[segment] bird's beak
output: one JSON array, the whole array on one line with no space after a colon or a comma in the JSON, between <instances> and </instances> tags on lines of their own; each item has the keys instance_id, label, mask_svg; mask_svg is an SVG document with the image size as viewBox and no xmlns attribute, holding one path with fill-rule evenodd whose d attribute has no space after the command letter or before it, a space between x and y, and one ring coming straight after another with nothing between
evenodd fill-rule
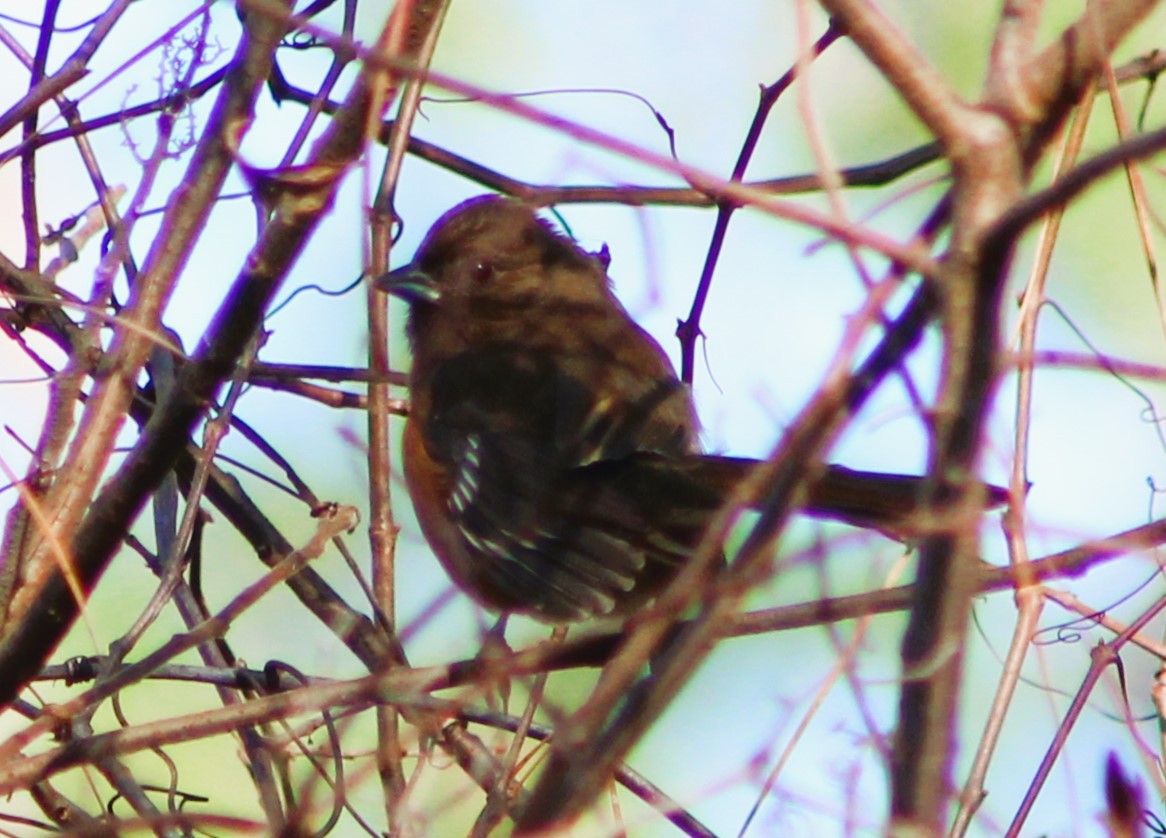
<instances>
[{"instance_id":1,"label":"bird's beak","mask_svg":"<svg viewBox=\"0 0 1166 838\"><path fill-rule=\"evenodd\" d=\"M437 304L440 300L440 292L431 276L417 268L412 262L382 275L373 281L376 287L411 304Z\"/></svg>"}]
</instances>

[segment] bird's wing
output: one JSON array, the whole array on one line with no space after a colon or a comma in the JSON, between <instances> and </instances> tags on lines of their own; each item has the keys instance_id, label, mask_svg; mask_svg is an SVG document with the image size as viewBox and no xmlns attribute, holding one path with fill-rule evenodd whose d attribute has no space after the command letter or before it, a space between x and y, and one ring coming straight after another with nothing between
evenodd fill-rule
<instances>
[{"instance_id":1,"label":"bird's wing","mask_svg":"<svg viewBox=\"0 0 1166 838\"><path fill-rule=\"evenodd\" d=\"M657 529L652 520L653 511L668 507L662 471L655 467L641 475L636 465L639 443L685 451L692 430L674 404L677 382L666 382L636 400L599 398L593 387L564 372L564 365L499 353L477 353L445 364L429 389L423 438L429 456L446 471L448 516L460 535L478 587L485 588L493 605L531 610L547 619L560 620L619 611L644 598L690 546L688 534L703 531L703 520L684 528L685 539Z\"/></svg>"}]
</instances>

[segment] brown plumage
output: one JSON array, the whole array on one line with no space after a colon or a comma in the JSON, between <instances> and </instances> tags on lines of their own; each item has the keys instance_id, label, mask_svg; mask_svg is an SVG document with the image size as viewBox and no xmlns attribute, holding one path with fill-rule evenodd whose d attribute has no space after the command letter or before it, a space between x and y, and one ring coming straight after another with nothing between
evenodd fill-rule
<instances>
[{"instance_id":1,"label":"brown plumage","mask_svg":"<svg viewBox=\"0 0 1166 838\"><path fill-rule=\"evenodd\" d=\"M410 381L411 409L404 433L404 473L425 538L457 584L485 606L557 622L629 612L659 591L694 548L715 512L756 461L702 454L698 448L696 415L688 388L678 380L662 348L633 321L611 291L605 258L584 252L518 201L486 196L462 203L437 221L410 264L381 278L380 286L412 304L407 327L414 355ZM873 474L827 465L805 511L901 534L907 533L923 480L913 476Z\"/></svg>"}]
</instances>

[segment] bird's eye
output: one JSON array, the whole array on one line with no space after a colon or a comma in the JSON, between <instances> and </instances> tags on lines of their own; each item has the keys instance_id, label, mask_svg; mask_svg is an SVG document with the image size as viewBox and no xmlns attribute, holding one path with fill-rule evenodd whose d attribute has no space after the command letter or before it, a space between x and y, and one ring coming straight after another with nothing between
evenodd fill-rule
<instances>
[{"instance_id":1,"label":"bird's eye","mask_svg":"<svg viewBox=\"0 0 1166 838\"><path fill-rule=\"evenodd\" d=\"M494 267L491 262L479 261L474 266L472 274L475 281L480 284L487 282L493 277L494 271Z\"/></svg>"}]
</instances>

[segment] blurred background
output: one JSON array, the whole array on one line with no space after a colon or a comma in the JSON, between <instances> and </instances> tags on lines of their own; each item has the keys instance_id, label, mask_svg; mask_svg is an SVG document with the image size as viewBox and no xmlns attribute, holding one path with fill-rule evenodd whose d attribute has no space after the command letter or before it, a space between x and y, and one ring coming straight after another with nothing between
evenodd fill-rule
<instances>
[{"instance_id":1,"label":"blurred background","mask_svg":"<svg viewBox=\"0 0 1166 838\"><path fill-rule=\"evenodd\" d=\"M667 155L666 120L682 162L727 177L757 106L759 86L773 83L826 24L810 4L745 0L722 6L693 1L454 0L440 37L433 69L491 91L527 95L526 104ZM725 641L633 755L630 762L719 834L735 834L758 804L752 835L880 834L888 811L887 772L871 733L891 734L897 703L902 615L874 617L847 674L813 711L810 703L855 633L854 623ZM702 320L695 388L708 450L765 457L817 386L865 292L846 251L814 230L747 209L735 214ZM1156 486L1165 482L1161 379L1127 378L1095 366L1056 365L1037 371L1029 456L1028 548L1033 558L1148 522L1160 515ZM1071 206L1056 244L1038 347L1136 361L1163 370L1164 333L1124 176L1112 176ZM921 126L853 46L843 39L774 108L746 180L814 172L811 126L837 168L878 162L929 141ZM367 353L364 293L356 283L367 260L365 214L385 153L376 147L308 245L268 322L263 361L363 367ZM711 209L563 204L560 218L585 248L610 247L616 292L629 310L677 360L676 322L688 315L716 216ZM683 185L678 177L480 103L430 88L413 131L417 137L528 184ZM1033 835L1098 835L1104 756L1112 750L1136 776L1155 769L1157 727L1148 690L1161 661L1130 646L1122 661L1133 725L1125 725L1121 688L1111 672L1094 694L1028 824ZM1087 668L1090 648L1112 636L1050 604L1003 734L972 835L996 835L1009 821ZM286 456L321 497L365 508L365 417L254 387L237 412ZM414 665L442 663L475 655L489 617L451 588L415 526L403 486L396 484L394 508L400 522L398 615ZM100 46L87 77L68 92L89 118L165 93L181 54L181 38L158 38L200 7L189 3L138 2ZM777 574L749 602L759 607L864 591L882 584L904 548L880 537L801 519L780 542ZM182 278L164 321L192 351L255 240L258 219L244 180L235 174ZM962 94L979 96L998 10L996 5L883 2L881 6ZM281 658L314 675L351 678L363 671L321 626L289 615L299 606L286 595L266 598L235 629L236 652L254 666ZM830 459L855 467L915 473L927 462L924 429L900 382L891 377L839 442ZM1015 602L1004 592L979 601L960 731L967 748L954 775L963 782L1015 623ZM48 387L18 344L0 343L0 458L15 475L23 473L44 416ZM946 188L945 168L935 163L882 188L843 192L848 217L904 241ZM403 225L392 263L405 263L434 219L484 187L423 160L408 159L395 203ZM1072 592L1091 608L1128 621L1163 591L1154 553L1144 553L1052 585ZM80 625L56 657L98 653L129 624L155 582L138 558L126 553L104 579L90 607L97 644ZM43 224L54 225L85 210L95 198L73 143L61 140L39 151L37 193ZM136 190L156 126L149 118L103 128L89 137L108 183ZM206 596L220 606L263 570L227 527L209 527L204 562ZM253 167L275 167L303 117L303 106L264 96L239 154ZM0 89L0 110L22 96L27 73L8 44L35 51L41 3L0 1L0 77L22 81ZM481 804L454 768L417 799L429 834L464 834ZM250 791L217 756L193 759L182 782L221 809L256 814ZM1015 378L1002 376L982 467L985 479L1006 485L1015 446ZM182 147L162 166L148 206L160 209L181 178L213 98L205 97L180 116ZM0 252L23 261L19 167L5 156L0 176ZM253 478L245 486L296 544L315 529L302 503ZM206 705L194 686L178 696L144 687L126 699L141 719ZM318 47L279 52L290 84L315 90L332 54ZM211 10L211 69L229 59L240 32L234 5L215 2ZM1123 104L1150 127L1162 126L1166 107L1145 81L1123 87ZM101 252L95 239L59 279L83 299L92 287ZM1115 65L1161 47L1166 17L1159 11L1115 55ZM1116 141L1109 100L1098 96L1085 156ZM936 335L910 362L915 383L930 398L937 379ZM553 677L552 700L568 707L584 696L591 674ZM327 555L315 566L355 601L360 591L337 555ZM360 3L357 39L374 38L392 4ZM808 713L808 728L768 795L761 792L779 754ZM221 453L274 476L269 463L235 434ZM645 810L626 810L631 835L675 834ZM996 514L984 529L985 559L1008 561ZM1049 37L1080 12L1080 4L1053 4L1044 11ZM156 234L160 214L142 217L131 243L139 260ZM399 329L404 307L394 301L393 366L408 369L408 351ZM58 25L81 24L96 12L90 3L62 2ZM56 36L48 66L55 69L86 33ZM518 620L508 635L515 646L543 638L547 629ZM1031 263L1031 242L1018 254L1010 294L1022 291ZM1154 208L1164 195L1160 161L1143 166ZM367 540L359 529L349 545L367 564ZM339 28L339 7L316 18L317 26ZM157 643L179 628L171 617L154 628ZM32 334L28 340L57 365L64 359ZM883 258L862 254L873 276L885 269ZM12 489L0 493L0 512L16 499ZM44 687L48 698L69 694L60 684ZM824 195L796 199L826 210ZM59 128L45 109L39 130ZM20 141L15 132L4 138L0 154ZM1149 808L1162 807L1147 784Z\"/></svg>"}]
</instances>

